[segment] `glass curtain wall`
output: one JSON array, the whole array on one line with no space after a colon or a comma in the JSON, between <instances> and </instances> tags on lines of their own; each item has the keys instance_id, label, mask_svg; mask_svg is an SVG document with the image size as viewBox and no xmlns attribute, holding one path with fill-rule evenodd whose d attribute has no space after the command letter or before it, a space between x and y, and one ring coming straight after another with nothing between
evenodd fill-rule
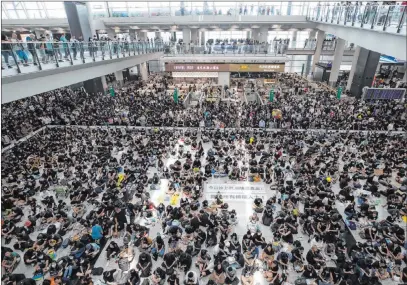
<instances>
[{"instance_id":1,"label":"glass curtain wall","mask_svg":"<svg viewBox=\"0 0 407 285\"><path fill-rule=\"evenodd\" d=\"M63 2L29 2L11 1L9 2L2 2L2 19L32 19L55 18L66 18L66 14Z\"/></svg>"}]
</instances>

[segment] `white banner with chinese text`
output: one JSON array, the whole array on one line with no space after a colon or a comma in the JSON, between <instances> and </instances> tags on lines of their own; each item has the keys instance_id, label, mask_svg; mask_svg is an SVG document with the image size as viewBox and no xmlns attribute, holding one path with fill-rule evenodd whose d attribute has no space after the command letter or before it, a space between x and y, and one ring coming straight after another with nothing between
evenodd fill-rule
<instances>
[{"instance_id":1,"label":"white banner with chinese text","mask_svg":"<svg viewBox=\"0 0 407 285\"><path fill-rule=\"evenodd\" d=\"M211 203L219 191L222 196L223 200L236 201L244 201L253 200L256 198L261 198L265 201L267 199L266 192L266 188L264 183L253 183L244 182L240 183L223 184L211 183L206 183L204 187L204 191L206 199Z\"/></svg>"}]
</instances>

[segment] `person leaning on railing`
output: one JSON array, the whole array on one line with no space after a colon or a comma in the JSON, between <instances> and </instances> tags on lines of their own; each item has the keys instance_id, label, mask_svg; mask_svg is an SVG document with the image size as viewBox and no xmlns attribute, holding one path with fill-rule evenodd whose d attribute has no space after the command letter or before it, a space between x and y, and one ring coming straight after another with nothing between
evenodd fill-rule
<instances>
[{"instance_id":1,"label":"person leaning on railing","mask_svg":"<svg viewBox=\"0 0 407 285\"><path fill-rule=\"evenodd\" d=\"M12 56L12 48L11 44L10 44L7 36L3 34L2 33L1 40L1 53L8 68L12 68L12 67L9 62L9 57ZM2 69L6 69L3 67L2 65Z\"/></svg>"}]
</instances>

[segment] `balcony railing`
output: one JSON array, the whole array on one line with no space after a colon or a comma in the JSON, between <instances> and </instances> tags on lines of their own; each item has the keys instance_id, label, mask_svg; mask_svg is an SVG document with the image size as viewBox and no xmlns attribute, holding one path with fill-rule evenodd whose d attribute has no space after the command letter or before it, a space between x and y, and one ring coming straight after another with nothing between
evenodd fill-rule
<instances>
[{"instance_id":1,"label":"balcony railing","mask_svg":"<svg viewBox=\"0 0 407 285\"><path fill-rule=\"evenodd\" d=\"M401 34L406 34L406 14L407 10L405 5L385 5L363 4L342 6L328 3L313 8L308 11L307 20L342 25L389 32Z\"/></svg>"},{"instance_id":2,"label":"balcony railing","mask_svg":"<svg viewBox=\"0 0 407 285\"><path fill-rule=\"evenodd\" d=\"M228 44L222 45L218 44L206 45L189 45L189 46L177 44L165 44L164 53L167 56L180 56L184 55L193 56L211 55L212 56L279 56L283 56L287 54L287 50L292 52L293 51L315 51L316 47L315 44L294 43L292 46L298 46L293 48L289 43L276 43L272 42L271 44L246 45L238 45ZM322 50L327 51L334 51L336 47L336 41L325 41L322 47ZM351 44L344 49L347 50L352 50L355 45Z\"/></svg>"},{"instance_id":3,"label":"balcony railing","mask_svg":"<svg viewBox=\"0 0 407 285\"><path fill-rule=\"evenodd\" d=\"M163 45L161 42L125 41L117 41L73 42L44 42L2 42L2 77L15 75L17 74L34 72L68 66L127 57L163 51Z\"/></svg>"}]
</instances>

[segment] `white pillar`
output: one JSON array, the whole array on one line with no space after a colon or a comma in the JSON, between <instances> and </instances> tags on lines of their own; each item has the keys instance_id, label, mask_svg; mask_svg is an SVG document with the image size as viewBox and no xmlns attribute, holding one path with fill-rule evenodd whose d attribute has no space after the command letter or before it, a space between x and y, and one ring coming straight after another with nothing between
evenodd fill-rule
<instances>
[{"instance_id":1,"label":"white pillar","mask_svg":"<svg viewBox=\"0 0 407 285\"><path fill-rule=\"evenodd\" d=\"M146 81L147 79L148 81L148 78L147 63L145 62L137 66L139 74L140 74L142 80Z\"/></svg>"},{"instance_id":2,"label":"white pillar","mask_svg":"<svg viewBox=\"0 0 407 285\"><path fill-rule=\"evenodd\" d=\"M198 32L200 33L200 46L205 46L206 42L205 35L205 31Z\"/></svg>"},{"instance_id":3,"label":"white pillar","mask_svg":"<svg viewBox=\"0 0 407 285\"><path fill-rule=\"evenodd\" d=\"M268 27L266 26L262 26L260 29L259 38L259 42L261 43L265 43L267 42L268 34Z\"/></svg>"},{"instance_id":4,"label":"white pillar","mask_svg":"<svg viewBox=\"0 0 407 285\"><path fill-rule=\"evenodd\" d=\"M253 28L252 31L252 39L256 40L257 41L259 40L259 36L260 30L259 28Z\"/></svg>"},{"instance_id":5,"label":"white pillar","mask_svg":"<svg viewBox=\"0 0 407 285\"><path fill-rule=\"evenodd\" d=\"M360 46L356 46L356 48L353 56L351 69L349 75L349 77L347 83L346 90L350 90L352 83L355 72L355 71L357 64L361 48Z\"/></svg>"},{"instance_id":6,"label":"white pillar","mask_svg":"<svg viewBox=\"0 0 407 285\"><path fill-rule=\"evenodd\" d=\"M159 39L163 38L161 36L161 32L157 31L156 33L155 31L155 37Z\"/></svg>"},{"instance_id":7,"label":"white pillar","mask_svg":"<svg viewBox=\"0 0 407 285\"><path fill-rule=\"evenodd\" d=\"M191 42L195 44L195 45L199 44L199 30L194 28L195 29L191 29Z\"/></svg>"},{"instance_id":8,"label":"white pillar","mask_svg":"<svg viewBox=\"0 0 407 285\"><path fill-rule=\"evenodd\" d=\"M120 71L116 71L115 74L116 81L118 82L120 86L123 84L123 74L122 70L118 70Z\"/></svg>"},{"instance_id":9,"label":"white pillar","mask_svg":"<svg viewBox=\"0 0 407 285\"><path fill-rule=\"evenodd\" d=\"M105 75L103 75L102 77L101 75L101 79L102 85L104 90L107 90L108 86Z\"/></svg>"},{"instance_id":10,"label":"white pillar","mask_svg":"<svg viewBox=\"0 0 407 285\"><path fill-rule=\"evenodd\" d=\"M86 2L87 9L89 22L90 27L92 36L93 38L93 35L96 35L96 31L94 27L94 21L92 13L92 2Z\"/></svg>"},{"instance_id":11,"label":"white pillar","mask_svg":"<svg viewBox=\"0 0 407 285\"><path fill-rule=\"evenodd\" d=\"M230 72L219 72L218 75L218 84L222 86L222 89L225 85L229 86L230 84Z\"/></svg>"},{"instance_id":12,"label":"white pillar","mask_svg":"<svg viewBox=\"0 0 407 285\"><path fill-rule=\"evenodd\" d=\"M188 45L191 41L191 29L187 28L184 28L183 31L183 42L186 44L184 45Z\"/></svg>"},{"instance_id":13,"label":"white pillar","mask_svg":"<svg viewBox=\"0 0 407 285\"><path fill-rule=\"evenodd\" d=\"M311 72L314 73L316 64L319 62L322 49L323 44L325 37L325 32L319 30L317 34L317 39L316 48L313 59Z\"/></svg>"},{"instance_id":14,"label":"white pillar","mask_svg":"<svg viewBox=\"0 0 407 285\"><path fill-rule=\"evenodd\" d=\"M296 48L297 36L298 32L297 31L293 31L291 45L292 48Z\"/></svg>"},{"instance_id":15,"label":"white pillar","mask_svg":"<svg viewBox=\"0 0 407 285\"><path fill-rule=\"evenodd\" d=\"M345 40L340 38L337 38L335 51L334 56L334 60L332 64L330 76L329 80L329 84L332 86L335 84L338 78L340 67L342 60L343 55L345 46Z\"/></svg>"},{"instance_id":16,"label":"white pillar","mask_svg":"<svg viewBox=\"0 0 407 285\"><path fill-rule=\"evenodd\" d=\"M147 32L143 32L139 31L137 34L138 36L138 40L145 41L147 40Z\"/></svg>"},{"instance_id":17,"label":"white pillar","mask_svg":"<svg viewBox=\"0 0 407 285\"><path fill-rule=\"evenodd\" d=\"M407 63L404 63L404 73L403 80L401 81L407 82Z\"/></svg>"}]
</instances>

